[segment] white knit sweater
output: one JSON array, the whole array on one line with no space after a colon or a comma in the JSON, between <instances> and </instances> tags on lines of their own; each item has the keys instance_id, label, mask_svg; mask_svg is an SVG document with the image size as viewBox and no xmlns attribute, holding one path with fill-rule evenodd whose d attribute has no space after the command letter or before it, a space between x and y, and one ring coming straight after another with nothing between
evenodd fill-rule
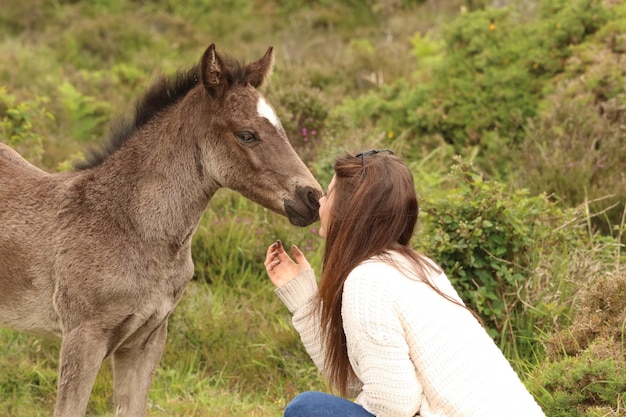
<instances>
[{"instance_id":1,"label":"white knit sweater","mask_svg":"<svg viewBox=\"0 0 626 417\"><path fill-rule=\"evenodd\" d=\"M419 280L409 278L394 267L377 259L371 259L355 268L349 275L344 285L342 313L350 362L362 386L355 392L356 402L378 417L408 417L417 415L425 417L544 417L544 413L522 383L504 356L480 324L467 310L445 299ZM293 315L293 325L299 333L307 351L319 369L323 370L324 350L319 333L319 318L313 312L314 300L317 288L314 272L309 269L275 291ZM461 301L445 274L432 274L430 279L441 291ZM395 254L395 260L403 262L400 255Z\"/></svg>"}]
</instances>

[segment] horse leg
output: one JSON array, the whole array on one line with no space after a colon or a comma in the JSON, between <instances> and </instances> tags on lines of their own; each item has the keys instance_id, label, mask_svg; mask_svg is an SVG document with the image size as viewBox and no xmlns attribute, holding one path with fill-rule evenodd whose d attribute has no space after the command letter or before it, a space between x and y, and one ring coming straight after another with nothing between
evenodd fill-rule
<instances>
[{"instance_id":1,"label":"horse leg","mask_svg":"<svg viewBox=\"0 0 626 417\"><path fill-rule=\"evenodd\" d=\"M144 340L133 343L129 346L120 347L113 356L114 400L117 417L142 417L146 415L148 394L153 376L161 357L165 345L167 334L167 319Z\"/></svg>"},{"instance_id":2,"label":"horse leg","mask_svg":"<svg viewBox=\"0 0 626 417\"><path fill-rule=\"evenodd\" d=\"M63 337L61 348L59 378L57 390L57 399L54 417L81 417L85 415L92 387L106 354L106 346L102 332L88 327L77 327Z\"/></svg>"}]
</instances>

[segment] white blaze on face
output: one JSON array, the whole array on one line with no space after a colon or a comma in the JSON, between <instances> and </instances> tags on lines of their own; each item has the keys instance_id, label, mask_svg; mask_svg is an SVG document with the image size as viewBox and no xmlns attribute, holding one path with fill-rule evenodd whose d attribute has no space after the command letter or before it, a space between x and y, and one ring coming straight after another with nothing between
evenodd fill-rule
<instances>
[{"instance_id":1,"label":"white blaze on face","mask_svg":"<svg viewBox=\"0 0 626 417\"><path fill-rule=\"evenodd\" d=\"M260 116L265 118L269 120L276 128L280 128L280 122L273 108L267 102L263 97L259 97L257 105L257 111Z\"/></svg>"}]
</instances>

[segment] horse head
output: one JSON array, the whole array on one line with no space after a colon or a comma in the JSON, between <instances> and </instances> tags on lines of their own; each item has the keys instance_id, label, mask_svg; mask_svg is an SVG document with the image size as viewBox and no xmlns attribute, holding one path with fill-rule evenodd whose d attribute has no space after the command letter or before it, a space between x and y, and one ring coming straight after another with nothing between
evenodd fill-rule
<instances>
[{"instance_id":1,"label":"horse head","mask_svg":"<svg viewBox=\"0 0 626 417\"><path fill-rule=\"evenodd\" d=\"M293 225L306 226L318 219L318 200L322 194L320 185L294 150L274 109L259 91L271 73L273 64L272 46L259 60L243 65L218 55L212 43L203 54L199 67L201 81L204 88L206 104L214 111L207 111L207 117L212 118L205 142L200 137L199 150L209 156L213 166L203 168L211 170L212 177L222 186L235 190L247 198L275 212L287 216Z\"/></svg>"}]
</instances>

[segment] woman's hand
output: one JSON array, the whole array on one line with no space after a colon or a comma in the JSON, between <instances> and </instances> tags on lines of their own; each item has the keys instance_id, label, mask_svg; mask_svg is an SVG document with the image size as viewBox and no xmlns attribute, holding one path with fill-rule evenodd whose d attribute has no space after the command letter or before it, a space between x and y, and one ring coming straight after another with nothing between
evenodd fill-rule
<instances>
[{"instance_id":1,"label":"woman's hand","mask_svg":"<svg viewBox=\"0 0 626 417\"><path fill-rule=\"evenodd\" d=\"M295 263L285 251L281 241L278 240L268 247L264 264L269 277L272 283L277 287L281 287L302 272L311 269L310 264L302 252L293 244L291 248L291 252L295 260Z\"/></svg>"}]
</instances>

